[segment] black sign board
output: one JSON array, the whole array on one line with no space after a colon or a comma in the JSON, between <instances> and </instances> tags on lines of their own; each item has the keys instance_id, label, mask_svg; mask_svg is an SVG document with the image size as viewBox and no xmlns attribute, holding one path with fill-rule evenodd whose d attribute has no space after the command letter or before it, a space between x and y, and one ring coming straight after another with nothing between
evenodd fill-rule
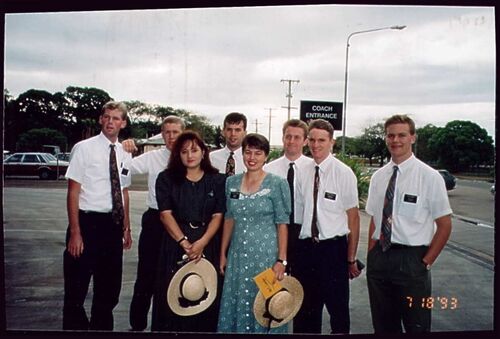
<instances>
[{"instance_id":1,"label":"black sign board","mask_svg":"<svg viewBox=\"0 0 500 339\"><path fill-rule=\"evenodd\" d=\"M301 101L300 108L300 119L307 123L311 120L318 119L323 119L331 123L336 131L342 130L342 116L343 102L317 101Z\"/></svg>"}]
</instances>

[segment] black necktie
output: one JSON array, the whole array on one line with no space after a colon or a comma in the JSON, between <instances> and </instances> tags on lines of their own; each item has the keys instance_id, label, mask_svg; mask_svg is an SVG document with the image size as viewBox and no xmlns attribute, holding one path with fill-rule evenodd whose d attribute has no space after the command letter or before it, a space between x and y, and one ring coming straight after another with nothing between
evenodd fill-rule
<instances>
[{"instance_id":1,"label":"black necktie","mask_svg":"<svg viewBox=\"0 0 500 339\"><path fill-rule=\"evenodd\" d=\"M390 248L391 244L392 222L392 217L393 203L394 193L398 167L394 165L393 169L393 173L389 181L385 195L383 211L381 227L380 240L383 252Z\"/></svg>"},{"instance_id":2,"label":"black necktie","mask_svg":"<svg viewBox=\"0 0 500 339\"><path fill-rule=\"evenodd\" d=\"M313 240L313 241L318 242L319 240L319 232L317 224L317 202L320 178L319 177L319 166L316 166L315 169L314 185L313 198L313 214L311 226L311 236Z\"/></svg>"},{"instance_id":3,"label":"black necktie","mask_svg":"<svg viewBox=\"0 0 500 339\"><path fill-rule=\"evenodd\" d=\"M227 176L231 176L235 174L235 161L233 156L234 154L234 152L230 152L230 154L227 160L226 167L226 174Z\"/></svg>"},{"instance_id":4,"label":"black necktie","mask_svg":"<svg viewBox=\"0 0 500 339\"><path fill-rule=\"evenodd\" d=\"M124 214L124 210L123 206L121 188L116 157L115 149L115 145L110 145L109 167L110 171L111 192L112 198L112 217L113 221L117 224L121 224L123 222Z\"/></svg>"},{"instance_id":5,"label":"black necktie","mask_svg":"<svg viewBox=\"0 0 500 339\"><path fill-rule=\"evenodd\" d=\"M294 224L294 175L294 164L295 163L291 162L289 164L289 168L287 174L287 180L289 185L291 197L291 208L290 221L290 225Z\"/></svg>"}]
</instances>

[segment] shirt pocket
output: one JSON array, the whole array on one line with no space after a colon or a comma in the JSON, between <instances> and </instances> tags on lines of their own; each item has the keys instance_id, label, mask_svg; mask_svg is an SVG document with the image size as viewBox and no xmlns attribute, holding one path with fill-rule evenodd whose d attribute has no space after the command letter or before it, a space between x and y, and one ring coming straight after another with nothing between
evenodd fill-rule
<instances>
[{"instance_id":1,"label":"shirt pocket","mask_svg":"<svg viewBox=\"0 0 500 339\"><path fill-rule=\"evenodd\" d=\"M341 204L339 195L335 192L324 192L322 198L322 204L325 210L335 213L342 211L342 204Z\"/></svg>"},{"instance_id":2,"label":"shirt pocket","mask_svg":"<svg viewBox=\"0 0 500 339\"><path fill-rule=\"evenodd\" d=\"M405 192L399 198L398 211L397 211L399 215L404 217L410 220L418 222L424 222L426 214L425 216L424 198L420 195L415 193Z\"/></svg>"}]
</instances>

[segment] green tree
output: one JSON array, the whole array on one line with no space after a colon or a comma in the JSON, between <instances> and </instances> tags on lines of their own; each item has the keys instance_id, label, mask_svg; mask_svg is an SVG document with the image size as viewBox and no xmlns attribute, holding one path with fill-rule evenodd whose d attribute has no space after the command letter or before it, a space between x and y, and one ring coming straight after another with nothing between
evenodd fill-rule
<instances>
[{"instance_id":1,"label":"green tree","mask_svg":"<svg viewBox=\"0 0 500 339\"><path fill-rule=\"evenodd\" d=\"M359 160L350 158L342 154L337 154L336 158L343 162L348 166L349 166L354 173L357 179L358 191L358 197L360 205L360 208L363 208L365 205L368 193L370 178L366 171L363 163Z\"/></svg>"},{"instance_id":2,"label":"green tree","mask_svg":"<svg viewBox=\"0 0 500 339\"><path fill-rule=\"evenodd\" d=\"M357 145L359 154L369 159L369 165L372 166L372 162L374 157L378 157L380 160L380 165L383 166L383 160L388 156L388 152L385 143L385 131L383 123L378 123L364 129L364 132L361 136Z\"/></svg>"},{"instance_id":3,"label":"green tree","mask_svg":"<svg viewBox=\"0 0 500 339\"><path fill-rule=\"evenodd\" d=\"M432 136L435 135L440 128L435 126L431 124L428 124L423 127L416 129L417 138L416 142L414 146L414 152L417 157L421 160L427 163L431 163L437 161L439 155L435 151L429 147L429 141Z\"/></svg>"},{"instance_id":4,"label":"green tree","mask_svg":"<svg viewBox=\"0 0 500 339\"><path fill-rule=\"evenodd\" d=\"M70 138L70 144L73 144L79 141L90 137L98 133L100 128L98 120L103 105L108 101L113 100L108 93L101 89L90 87L81 87L69 86L63 94L65 100L63 108L67 119L73 122Z\"/></svg>"},{"instance_id":5,"label":"green tree","mask_svg":"<svg viewBox=\"0 0 500 339\"><path fill-rule=\"evenodd\" d=\"M487 134L486 130L482 128L475 123L470 121L455 120L446 124L446 126L437 130L435 134L429 139L429 149L438 155L438 165L447 169L452 172L464 171L480 165L492 165L494 158L493 138Z\"/></svg>"},{"instance_id":6,"label":"green tree","mask_svg":"<svg viewBox=\"0 0 500 339\"><path fill-rule=\"evenodd\" d=\"M17 150L22 151L42 151L42 146L47 144L59 146L61 150L65 150L67 147L67 140L65 135L61 132L53 129L47 128L36 128L23 133L19 137L17 144Z\"/></svg>"}]
</instances>

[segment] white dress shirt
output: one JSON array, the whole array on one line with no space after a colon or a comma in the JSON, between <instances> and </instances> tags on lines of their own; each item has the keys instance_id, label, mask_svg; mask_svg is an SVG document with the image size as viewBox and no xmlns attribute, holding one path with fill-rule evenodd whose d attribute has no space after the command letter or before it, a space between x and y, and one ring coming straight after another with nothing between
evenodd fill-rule
<instances>
[{"instance_id":1,"label":"white dress shirt","mask_svg":"<svg viewBox=\"0 0 500 339\"><path fill-rule=\"evenodd\" d=\"M302 211L298 211L297 200L297 185L298 177L299 173L303 171L308 165L314 162L314 160L304 155L302 155L294 161L289 160L284 154L283 156L272 161L264 166L263 169L267 172L277 175L285 179L287 179L288 172L290 163L293 162L294 174L294 222L298 223L299 220L302 221Z\"/></svg>"},{"instance_id":2,"label":"white dress shirt","mask_svg":"<svg viewBox=\"0 0 500 339\"><path fill-rule=\"evenodd\" d=\"M317 222L319 233L319 239L324 240L339 236L347 235L350 232L348 226L347 210L358 206L358 200L357 181L356 177L350 168L330 154L319 166L319 171L320 181L317 199ZM312 160L300 174L297 187L297 198L296 203L303 212L302 227L299 236L300 239L311 238L311 224L313 215L314 203L314 199L313 195L315 171L316 163Z\"/></svg>"},{"instance_id":3,"label":"white dress shirt","mask_svg":"<svg viewBox=\"0 0 500 339\"><path fill-rule=\"evenodd\" d=\"M429 245L435 232L434 220L438 218L452 213L444 181L440 173L413 156L398 165L398 172L395 185L393 204L391 242L411 246ZM393 170L394 162L391 161L373 174L370 182L368 198L365 211L374 218L375 228L372 238L379 239L380 235L383 209L386 189Z\"/></svg>"},{"instance_id":4,"label":"white dress shirt","mask_svg":"<svg viewBox=\"0 0 500 339\"><path fill-rule=\"evenodd\" d=\"M112 204L109 163L110 147L111 143L102 132L98 135L79 142L73 148L71 154L71 160L66 173L66 178L71 179L81 184L81 190L79 196L79 209L82 210L106 213L112 211ZM131 184L130 172L127 166L131 158L130 154L124 151L120 143L115 143L115 150L122 191Z\"/></svg>"},{"instance_id":5,"label":"white dress shirt","mask_svg":"<svg viewBox=\"0 0 500 339\"><path fill-rule=\"evenodd\" d=\"M137 157L135 157L131 160L130 169L132 175L137 174L148 174L148 194L146 202L148 206L153 209L158 209L158 206L156 198L156 190L155 185L158 174L167 168L167 167L171 152L166 147L144 153Z\"/></svg>"},{"instance_id":6,"label":"white dress shirt","mask_svg":"<svg viewBox=\"0 0 500 339\"><path fill-rule=\"evenodd\" d=\"M226 170L227 159L228 159L231 151L226 145L224 148L217 150L211 151L209 155L210 159L212 165L220 171L218 172L225 174ZM245 166L243 160L243 156L242 149L241 147L234 151L234 156L235 162L235 174L243 173L245 170Z\"/></svg>"}]
</instances>

